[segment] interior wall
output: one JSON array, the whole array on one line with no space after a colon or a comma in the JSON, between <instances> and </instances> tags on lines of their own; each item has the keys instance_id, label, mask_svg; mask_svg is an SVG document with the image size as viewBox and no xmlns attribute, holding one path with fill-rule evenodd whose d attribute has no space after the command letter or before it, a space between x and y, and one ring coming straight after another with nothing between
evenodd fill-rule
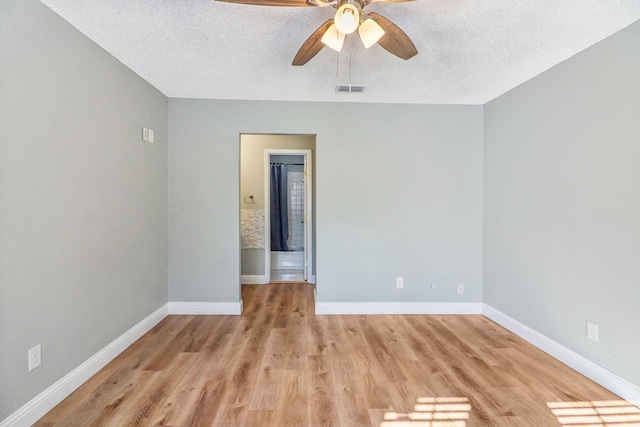
<instances>
[{"instance_id":1,"label":"interior wall","mask_svg":"<svg viewBox=\"0 0 640 427\"><path fill-rule=\"evenodd\" d=\"M238 139L241 134L316 134L317 295L319 301L361 302L366 301L427 301L480 302L482 293L481 247L482 243L482 106L446 106L357 104L359 121L354 122L353 105L346 103L318 103L169 99L169 106L169 296L171 301L206 301L237 302L239 298L240 254L239 236L240 180ZM394 282L397 276L405 277L405 288L397 289ZM457 282L466 284L465 293L459 296L455 289ZM438 289L431 289L430 282L439 283Z\"/></svg>"},{"instance_id":2,"label":"interior wall","mask_svg":"<svg viewBox=\"0 0 640 427\"><path fill-rule=\"evenodd\" d=\"M167 302L167 100L164 96L36 0L2 0L0 4L0 416L1 421ZM27 351L40 343L43 365L28 373ZM155 130L155 144L141 141L142 125Z\"/></svg>"},{"instance_id":3,"label":"interior wall","mask_svg":"<svg viewBox=\"0 0 640 427\"><path fill-rule=\"evenodd\" d=\"M640 322L640 188L640 129L638 122L640 107L640 49L640 23L636 23L493 101L485 109L484 286L484 302L614 373L640 386L640 341L637 326ZM587 320L599 324L599 343L587 339Z\"/></svg>"},{"instance_id":4,"label":"interior wall","mask_svg":"<svg viewBox=\"0 0 640 427\"><path fill-rule=\"evenodd\" d=\"M239 301L239 134L244 133L318 134L318 263L326 266L319 277L318 301L482 301L483 266L485 302L638 385L640 346L636 332L640 247L637 113L640 109L639 52L640 27L637 23L485 106L485 168L482 161L483 107L357 104L360 119L354 124L352 104L183 100L166 98L36 0L2 0L0 8L0 284L0 421L167 301ZM44 365L27 373L26 350L41 343ZM586 319L600 324L600 343L586 340ZM155 129L155 145L140 141L141 126ZM170 177L167 181L167 121L170 128ZM395 289L395 276L405 276L405 289ZM455 295L455 283L466 283L466 294ZM483 235L482 180L485 184Z\"/></svg>"},{"instance_id":5,"label":"interior wall","mask_svg":"<svg viewBox=\"0 0 640 427\"><path fill-rule=\"evenodd\" d=\"M241 149L241 156L240 160L241 168L240 188L241 200L240 209L249 209L265 211L264 152L268 149L303 149L312 151L312 159L315 158L315 135L276 135L254 134L243 134L240 139ZM241 275L265 275L265 254L264 249L241 249ZM254 199L247 202L243 198L253 194ZM312 174L315 168L311 167ZM312 185L316 185L312 179Z\"/></svg>"}]
</instances>

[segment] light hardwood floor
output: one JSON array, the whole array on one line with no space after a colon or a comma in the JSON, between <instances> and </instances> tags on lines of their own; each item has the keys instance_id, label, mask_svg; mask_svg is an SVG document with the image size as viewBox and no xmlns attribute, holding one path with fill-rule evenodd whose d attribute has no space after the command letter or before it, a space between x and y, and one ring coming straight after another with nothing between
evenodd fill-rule
<instances>
[{"instance_id":1,"label":"light hardwood floor","mask_svg":"<svg viewBox=\"0 0 640 427\"><path fill-rule=\"evenodd\" d=\"M331 426L435 427L516 426L586 426L574 417L593 413L599 405L621 412L629 422L637 409L481 315L454 316L394 315L315 316L311 284L274 284L242 287L245 312L240 316L169 316L35 424L43 426ZM593 426L620 427L640 424L608 423L600 416L589 415Z\"/></svg>"}]
</instances>

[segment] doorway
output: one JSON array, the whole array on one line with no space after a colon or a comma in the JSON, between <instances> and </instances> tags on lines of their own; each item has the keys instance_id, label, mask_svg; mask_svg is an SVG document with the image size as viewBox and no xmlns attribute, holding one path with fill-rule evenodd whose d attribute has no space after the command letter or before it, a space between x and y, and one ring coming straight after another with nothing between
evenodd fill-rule
<instances>
[{"instance_id":1,"label":"doorway","mask_svg":"<svg viewBox=\"0 0 640 427\"><path fill-rule=\"evenodd\" d=\"M271 282L293 281L315 283L315 224L314 171L315 135L240 134L240 198L241 284L267 284ZM271 175L272 163L280 166L280 179L285 184L281 190L286 199L276 204L271 197ZM280 210L287 213L284 223L272 221L271 207L279 205ZM276 226L276 234L272 233L272 222L280 227L281 232L285 228L284 244ZM272 248L272 234L280 239L280 246Z\"/></svg>"},{"instance_id":2,"label":"doorway","mask_svg":"<svg viewBox=\"0 0 640 427\"><path fill-rule=\"evenodd\" d=\"M265 234L266 238L265 265L269 282L298 282L305 281L313 283L312 276L313 235L312 230L312 187L311 168L312 154L311 150L273 149L266 149L264 169L265 173L265 194L270 194L265 199Z\"/></svg>"}]
</instances>

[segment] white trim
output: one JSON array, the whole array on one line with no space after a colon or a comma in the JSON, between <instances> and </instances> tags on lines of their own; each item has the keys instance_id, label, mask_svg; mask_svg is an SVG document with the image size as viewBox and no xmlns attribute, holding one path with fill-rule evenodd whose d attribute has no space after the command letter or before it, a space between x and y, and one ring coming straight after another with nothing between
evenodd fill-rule
<instances>
[{"instance_id":1,"label":"white trim","mask_svg":"<svg viewBox=\"0 0 640 427\"><path fill-rule=\"evenodd\" d=\"M169 314L172 315L240 315L242 311L242 307L240 302L169 302Z\"/></svg>"},{"instance_id":2,"label":"white trim","mask_svg":"<svg viewBox=\"0 0 640 427\"><path fill-rule=\"evenodd\" d=\"M620 377L582 356L565 347L551 339L503 313L487 304L483 304L482 314L530 343L560 361L626 400L637 406L640 405L640 387Z\"/></svg>"},{"instance_id":3,"label":"white trim","mask_svg":"<svg viewBox=\"0 0 640 427\"><path fill-rule=\"evenodd\" d=\"M314 267L313 264L313 224L314 220L313 213L313 157L312 150L308 150L304 157L304 172L305 196L306 198L304 207L305 221L304 257L304 276L307 281L309 281Z\"/></svg>"},{"instance_id":4,"label":"white trim","mask_svg":"<svg viewBox=\"0 0 640 427\"><path fill-rule=\"evenodd\" d=\"M32 425L85 382L137 340L150 330L168 315L168 305L164 305L145 318L83 363L28 402L10 416L0 423L0 427L27 427Z\"/></svg>"},{"instance_id":5,"label":"white trim","mask_svg":"<svg viewBox=\"0 0 640 427\"><path fill-rule=\"evenodd\" d=\"M316 284L316 276L312 274L308 276L307 282L310 284Z\"/></svg>"},{"instance_id":6,"label":"white trim","mask_svg":"<svg viewBox=\"0 0 640 427\"><path fill-rule=\"evenodd\" d=\"M270 154L269 149L265 149L263 153L263 173L264 195L264 241L265 242L264 249L264 270L267 282L270 282L271 276L270 269L271 271L271 258L270 254L271 250L270 229L270 165Z\"/></svg>"},{"instance_id":7,"label":"white trim","mask_svg":"<svg viewBox=\"0 0 640 427\"><path fill-rule=\"evenodd\" d=\"M307 260L307 264L305 268L305 275L308 282L309 272L313 271L313 243L312 239L313 233L312 202L313 198L312 169L312 150L308 149L284 149L266 148L264 151L264 196L265 228L264 232L265 240L265 274L268 283L270 280L271 263L270 234L270 155L297 155L304 156L304 162L307 173L305 180L305 209L307 217L307 221L305 225L305 257Z\"/></svg>"},{"instance_id":8,"label":"white trim","mask_svg":"<svg viewBox=\"0 0 640 427\"><path fill-rule=\"evenodd\" d=\"M266 275L241 275L241 284L268 284L269 282Z\"/></svg>"},{"instance_id":9,"label":"white trim","mask_svg":"<svg viewBox=\"0 0 640 427\"><path fill-rule=\"evenodd\" d=\"M351 303L345 302L316 302L315 307L315 311L317 315L341 315L364 314L482 314L482 303L451 303L429 302L355 302Z\"/></svg>"}]
</instances>

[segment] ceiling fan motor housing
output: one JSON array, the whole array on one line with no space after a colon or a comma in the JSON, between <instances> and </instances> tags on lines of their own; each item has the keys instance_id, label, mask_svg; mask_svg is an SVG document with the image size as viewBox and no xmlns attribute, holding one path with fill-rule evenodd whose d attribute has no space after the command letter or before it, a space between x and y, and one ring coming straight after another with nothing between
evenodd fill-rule
<instances>
[{"instance_id":1,"label":"ceiling fan motor housing","mask_svg":"<svg viewBox=\"0 0 640 427\"><path fill-rule=\"evenodd\" d=\"M338 30L344 34L351 34L357 29L360 23L360 17L362 13L362 5L360 1L356 0L341 0L339 4L337 11L335 15L334 22Z\"/></svg>"}]
</instances>

